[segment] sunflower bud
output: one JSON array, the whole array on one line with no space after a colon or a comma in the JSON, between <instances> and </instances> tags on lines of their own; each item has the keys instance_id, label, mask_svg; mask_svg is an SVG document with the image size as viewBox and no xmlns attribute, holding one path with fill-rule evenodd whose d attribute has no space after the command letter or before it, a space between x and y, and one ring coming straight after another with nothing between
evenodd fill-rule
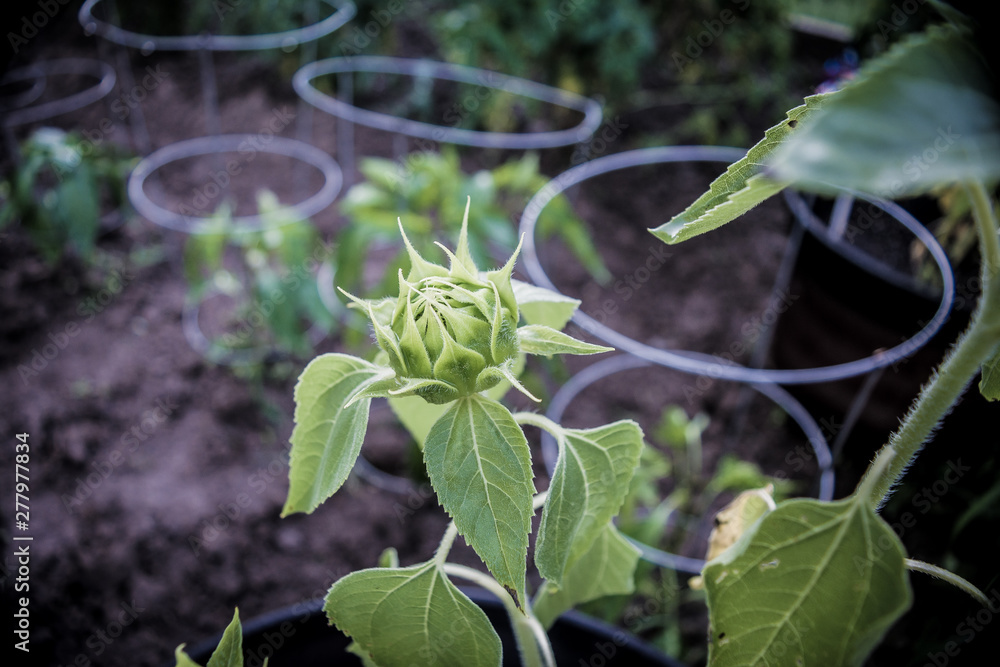
<instances>
[{"instance_id":1,"label":"sunflower bud","mask_svg":"<svg viewBox=\"0 0 1000 667\"><path fill-rule=\"evenodd\" d=\"M449 269L430 262L419 255L400 228L412 264L408 275L399 274L399 295L394 304L389 300L376 304L354 300L366 308L373 323L377 343L386 354L394 377L383 380L370 388L394 395L418 394L431 403L444 403L492 388L505 378L514 381L510 368L519 351L517 328L518 309L511 281L517 250L501 270L480 274L470 254L467 237L468 205L458 245L454 253L441 246L450 259Z\"/></svg>"}]
</instances>

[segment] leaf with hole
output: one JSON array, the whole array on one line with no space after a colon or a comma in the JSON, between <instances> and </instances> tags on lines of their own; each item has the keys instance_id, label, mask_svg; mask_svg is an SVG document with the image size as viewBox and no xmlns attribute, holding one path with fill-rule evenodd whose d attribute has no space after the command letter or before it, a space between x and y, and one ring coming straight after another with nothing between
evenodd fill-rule
<instances>
[{"instance_id":1,"label":"leaf with hole","mask_svg":"<svg viewBox=\"0 0 1000 667\"><path fill-rule=\"evenodd\" d=\"M735 219L783 189L791 178L787 176L776 178L762 174L764 163L779 146L797 131L798 124L825 104L830 94L807 96L803 104L788 111L787 119L765 131L765 137L747 152L746 156L728 167L724 173L711 183L709 190L684 210L669 221L649 231L666 243L675 244L715 229Z\"/></svg>"},{"instance_id":2,"label":"leaf with hole","mask_svg":"<svg viewBox=\"0 0 1000 667\"><path fill-rule=\"evenodd\" d=\"M710 618L709 666L716 667L742 665L785 666L861 665L895 620L910 606L911 594L904 558L906 553L894 532L859 495L843 501L827 502L799 499L785 502L759 520L734 546L707 564L702 573L707 593Z\"/></svg>"}]
</instances>

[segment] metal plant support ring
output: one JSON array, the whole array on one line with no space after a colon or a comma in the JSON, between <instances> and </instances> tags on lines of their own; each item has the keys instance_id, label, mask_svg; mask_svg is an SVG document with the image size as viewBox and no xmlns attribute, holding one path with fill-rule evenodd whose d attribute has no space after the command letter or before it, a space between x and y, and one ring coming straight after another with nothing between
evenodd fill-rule
<instances>
[{"instance_id":1,"label":"metal plant support ring","mask_svg":"<svg viewBox=\"0 0 1000 667\"><path fill-rule=\"evenodd\" d=\"M255 136L239 134L202 137L181 141L161 148L144 159L135 167L128 181L128 195L135 209L149 220L164 227L187 233L199 234L206 218L181 214L164 208L150 200L144 189L145 180L158 169L172 162L185 158L244 150ZM299 141L276 136L270 138L267 144L252 150L290 157L311 165L322 173L324 181L320 190L299 204L276 211L272 215L287 216L291 219L306 219L328 207L338 194L342 183L342 173L336 161L321 149ZM243 231L259 231L269 228L261 215L233 217L233 223Z\"/></svg>"},{"instance_id":2,"label":"metal plant support ring","mask_svg":"<svg viewBox=\"0 0 1000 667\"><path fill-rule=\"evenodd\" d=\"M146 54L156 50L179 51L185 50L234 51L260 50L292 47L324 37L345 24L355 15L356 9L352 2L344 0L321 0L337 10L329 16L314 24L283 32L252 35L214 35L210 34L174 36L164 36L141 34L118 27L93 16L93 9L102 0L87 0L81 7L78 14L78 20L88 34L95 34L118 45L139 49Z\"/></svg>"},{"instance_id":3,"label":"metal plant support ring","mask_svg":"<svg viewBox=\"0 0 1000 667\"><path fill-rule=\"evenodd\" d=\"M282 358L288 355L276 354L270 345L241 348L229 348L208 338L203 331L199 319L202 304L220 292L211 292L198 299L186 298L182 311L182 330L190 346L203 357L213 363L225 366L238 367L260 363L270 358ZM311 344L316 347L330 332L318 323L314 323L305 333Z\"/></svg>"},{"instance_id":4,"label":"metal plant support ring","mask_svg":"<svg viewBox=\"0 0 1000 667\"><path fill-rule=\"evenodd\" d=\"M954 298L954 274L945 252L933 235L906 211L894 203L854 194L891 215L925 245L940 271L943 285L940 305L931 320L918 332L898 345L865 358L825 367L797 369L766 369L746 367L718 356L688 351L678 351L655 347L635 340L616 331L579 311L574 314L573 323L617 349L658 364L686 372L702 374L713 378L752 383L803 384L826 382L849 378L887 367L909 356L929 341L947 320ZM638 166L677 162L715 162L732 163L746 155L742 149L706 146L669 146L628 151L598 158L567 170L536 193L526 206L521 219L520 230L524 237L522 253L523 265L534 284L559 292L541 265L534 236L540 214L549 202L570 187L602 174ZM795 193L786 190L786 198L795 216L814 219L805 201Z\"/></svg>"},{"instance_id":5,"label":"metal plant support ring","mask_svg":"<svg viewBox=\"0 0 1000 667\"><path fill-rule=\"evenodd\" d=\"M114 88L116 81L115 70L109 65L99 60L82 58L70 58L37 62L29 66L9 71L0 80L0 84L7 84L20 81L35 80L56 75L82 75L97 78L97 83L89 88L59 99L17 109L8 112L3 122L6 127L14 127L43 121L56 116L78 110L103 98Z\"/></svg>"},{"instance_id":6,"label":"metal plant support ring","mask_svg":"<svg viewBox=\"0 0 1000 667\"><path fill-rule=\"evenodd\" d=\"M782 408L797 424L808 440L816 460L819 471L819 485L817 497L825 502L833 499L835 480L831 454L821 428L805 408L781 386L767 383L753 383L750 387ZM593 384L613 374L624 371L645 368L654 368L658 365L630 354L617 354L589 366L572 377L555 394L545 415L554 422L560 423L567 408L579 393ZM627 536L628 540L640 550L642 558L648 562L679 571L700 574L705 564L704 560L673 554L643 543ZM558 446L551 435L543 430L541 444L544 463L549 476L553 475L558 455Z\"/></svg>"},{"instance_id":7,"label":"metal plant support ring","mask_svg":"<svg viewBox=\"0 0 1000 667\"><path fill-rule=\"evenodd\" d=\"M596 101L574 93L531 81L487 70L436 61L378 56L357 56L322 60L305 65L293 76L293 86L298 95L317 108L347 122L437 142L477 147L509 149L538 149L570 145L586 140L598 127L602 119L601 107ZM310 83L317 77L330 74L344 74L353 72L383 73L432 78L476 85L489 89L503 91L570 109L585 115L576 127L561 130L521 133L479 131L420 122L358 107L320 92Z\"/></svg>"}]
</instances>

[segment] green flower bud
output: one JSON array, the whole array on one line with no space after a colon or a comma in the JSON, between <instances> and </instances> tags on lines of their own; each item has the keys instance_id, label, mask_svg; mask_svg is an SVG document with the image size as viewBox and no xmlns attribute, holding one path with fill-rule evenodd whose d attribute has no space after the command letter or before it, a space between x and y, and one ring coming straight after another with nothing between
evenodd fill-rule
<instances>
[{"instance_id":1,"label":"green flower bud","mask_svg":"<svg viewBox=\"0 0 1000 667\"><path fill-rule=\"evenodd\" d=\"M470 254L467 235L468 205L455 253L441 246L450 259L449 269L430 262L419 255L400 228L411 262L409 275L399 274L399 295L390 313L388 302L373 303L354 300L365 307L374 325L376 342L386 354L394 377L381 380L370 389L395 395L416 393L431 403L444 403L491 388L504 379L514 380L509 368L519 353L517 326L518 310L511 282L511 275L518 250L501 270L480 274Z\"/></svg>"}]
</instances>

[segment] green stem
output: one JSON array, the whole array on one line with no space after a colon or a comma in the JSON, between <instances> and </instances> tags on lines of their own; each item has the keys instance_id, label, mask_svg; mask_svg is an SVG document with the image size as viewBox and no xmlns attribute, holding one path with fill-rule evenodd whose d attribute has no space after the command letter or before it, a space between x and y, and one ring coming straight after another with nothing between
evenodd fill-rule
<instances>
[{"instance_id":1,"label":"green stem","mask_svg":"<svg viewBox=\"0 0 1000 667\"><path fill-rule=\"evenodd\" d=\"M990 282L1000 269L1000 237L998 237L998 226L991 200L983 184L979 182L972 182L965 187L971 199L973 210L973 216L977 226L980 242L983 276L983 284Z\"/></svg>"},{"instance_id":2,"label":"green stem","mask_svg":"<svg viewBox=\"0 0 1000 667\"><path fill-rule=\"evenodd\" d=\"M961 396L969 383L991 357L1000 341L1000 272L995 264L990 268L993 255L1000 256L997 240L997 223L981 184L974 184L969 187L974 200L974 214L979 232L984 268L983 292L969 327L951 349L937 370L923 389L900 427L882 448L858 485L857 492L870 489L868 499L876 509L882 506L905 471L915 458L935 428ZM887 465L880 465L882 457L895 454ZM874 474L878 478L873 482L868 478Z\"/></svg>"},{"instance_id":3,"label":"green stem","mask_svg":"<svg viewBox=\"0 0 1000 667\"><path fill-rule=\"evenodd\" d=\"M563 429L557 423L542 415L531 412L517 412L512 414L513 417L518 424L534 426L548 432L555 437L559 437Z\"/></svg>"},{"instance_id":4,"label":"green stem","mask_svg":"<svg viewBox=\"0 0 1000 667\"><path fill-rule=\"evenodd\" d=\"M958 575L940 567L921 561L907 558L904 562L906 566L909 570L924 573L949 583L965 592L986 608L990 608L990 602L983 592L968 581Z\"/></svg>"},{"instance_id":5,"label":"green stem","mask_svg":"<svg viewBox=\"0 0 1000 667\"><path fill-rule=\"evenodd\" d=\"M547 635L536 618L527 606L523 612L519 609L510 595L501 585L488 575L472 568L453 563L446 563L442 566L447 575L466 579L491 592L502 602L510 619L520 652L522 663L525 667L556 667L553 653Z\"/></svg>"},{"instance_id":6,"label":"green stem","mask_svg":"<svg viewBox=\"0 0 1000 667\"><path fill-rule=\"evenodd\" d=\"M439 565L444 565L453 544L458 534L457 524L452 520L449 524L435 553L435 559Z\"/></svg>"}]
</instances>

